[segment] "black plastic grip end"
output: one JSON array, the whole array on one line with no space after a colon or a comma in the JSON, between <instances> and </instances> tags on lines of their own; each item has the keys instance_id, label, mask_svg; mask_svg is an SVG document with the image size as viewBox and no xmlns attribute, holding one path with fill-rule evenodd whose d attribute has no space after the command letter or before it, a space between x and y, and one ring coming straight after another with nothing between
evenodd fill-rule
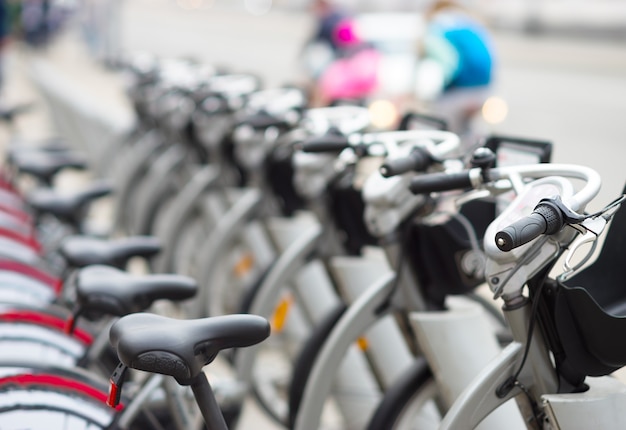
<instances>
[{"instance_id":1,"label":"black plastic grip end","mask_svg":"<svg viewBox=\"0 0 626 430\"><path fill-rule=\"evenodd\" d=\"M313 138L306 140L301 144L299 149L305 152L313 153L336 152L340 152L351 145L345 136L329 134L322 136Z\"/></svg>"},{"instance_id":2,"label":"black plastic grip end","mask_svg":"<svg viewBox=\"0 0 626 430\"><path fill-rule=\"evenodd\" d=\"M424 171L431 165L433 161L428 152L422 149L416 148L408 156L400 158L387 160L380 167L380 172L382 176L389 177L398 175L413 171L416 172Z\"/></svg>"},{"instance_id":3,"label":"black plastic grip end","mask_svg":"<svg viewBox=\"0 0 626 430\"><path fill-rule=\"evenodd\" d=\"M468 188L473 187L469 171L464 171L462 172L454 173L450 174L446 173L437 173L418 176L412 179L409 188L412 193L417 194L425 194L433 192L438 192Z\"/></svg>"},{"instance_id":4,"label":"black plastic grip end","mask_svg":"<svg viewBox=\"0 0 626 430\"><path fill-rule=\"evenodd\" d=\"M539 213L533 212L530 216L522 218L496 234L495 238L497 247L503 251L509 251L525 244L545 233L547 228L546 219Z\"/></svg>"},{"instance_id":5,"label":"black plastic grip end","mask_svg":"<svg viewBox=\"0 0 626 430\"><path fill-rule=\"evenodd\" d=\"M549 201L542 201L536 207L531 215L521 219L497 233L495 238L497 247L503 251L508 251L525 244L529 242L542 234L554 234L561 230L565 222L562 212L557 205Z\"/></svg>"}]
</instances>

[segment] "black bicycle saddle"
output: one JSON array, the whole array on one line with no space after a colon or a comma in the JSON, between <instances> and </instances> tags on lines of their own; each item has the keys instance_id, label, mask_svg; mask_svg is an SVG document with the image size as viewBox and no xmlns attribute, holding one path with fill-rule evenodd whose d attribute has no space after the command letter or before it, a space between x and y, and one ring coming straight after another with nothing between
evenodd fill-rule
<instances>
[{"instance_id":1,"label":"black bicycle saddle","mask_svg":"<svg viewBox=\"0 0 626 430\"><path fill-rule=\"evenodd\" d=\"M156 237L148 236L134 236L116 239L101 239L85 236L68 236L61 244L59 248L59 252L65 259L68 264L72 267L78 268L96 264L113 266L119 268L124 268L130 259L134 257L141 257L148 258L153 256L160 252L161 248L160 242Z\"/></svg>"},{"instance_id":2,"label":"black bicycle saddle","mask_svg":"<svg viewBox=\"0 0 626 430\"><path fill-rule=\"evenodd\" d=\"M76 284L76 301L82 311L95 311L117 316L121 316L145 310L155 301L161 299L179 301L193 297L197 292L197 283L191 278L183 275L165 274L135 275L107 266L97 266L84 267L79 273Z\"/></svg>"},{"instance_id":3,"label":"black bicycle saddle","mask_svg":"<svg viewBox=\"0 0 626 430\"><path fill-rule=\"evenodd\" d=\"M262 130L271 127L277 127L288 128L290 125L288 121L284 118L281 118L264 111L261 111L254 114L249 115L240 119L237 123L237 125L246 125L251 127L256 130Z\"/></svg>"},{"instance_id":4,"label":"black bicycle saddle","mask_svg":"<svg viewBox=\"0 0 626 430\"><path fill-rule=\"evenodd\" d=\"M230 315L191 320L178 320L152 314L139 313L122 317L110 329L110 343L117 351L120 361L128 367L149 372L173 376L181 384L186 385L202 371L202 367L213 361L220 350L231 348L244 347L258 344L270 335L270 326L266 319L253 315Z\"/></svg>"},{"instance_id":5,"label":"black bicycle saddle","mask_svg":"<svg viewBox=\"0 0 626 430\"><path fill-rule=\"evenodd\" d=\"M46 184L50 184L54 176L62 170L69 168L84 170L87 166L87 161L84 155L78 153L67 151L59 151L34 150L30 151L18 151L12 155L12 162L20 172L30 174Z\"/></svg>"},{"instance_id":6,"label":"black bicycle saddle","mask_svg":"<svg viewBox=\"0 0 626 430\"><path fill-rule=\"evenodd\" d=\"M12 139L5 151L5 158L8 164L14 164L16 157L23 157L31 153L44 153L67 152L71 152L72 150L64 139L60 137L50 137L42 140L31 141L22 138Z\"/></svg>"},{"instance_id":7,"label":"black bicycle saddle","mask_svg":"<svg viewBox=\"0 0 626 430\"><path fill-rule=\"evenodd\" d=\"M60 219L74 223L80 221L83 212L87 205L96 199L110 194L113 190L112 186L105 182L98 181L91 184L85 189L72 193L66 194L62 194L52 189L44 188L35 190L27 196L27 202L37 214L48 213L53 215Z\"/></svg>"}]
</instances>

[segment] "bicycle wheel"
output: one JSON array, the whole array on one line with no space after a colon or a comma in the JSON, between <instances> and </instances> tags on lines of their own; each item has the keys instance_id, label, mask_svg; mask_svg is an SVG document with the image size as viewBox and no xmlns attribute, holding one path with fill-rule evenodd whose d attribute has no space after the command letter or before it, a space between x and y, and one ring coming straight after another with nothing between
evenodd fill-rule
<instances>
[{"instance_id":1,"label":"bicycle wheel","mask_svg":"<svg viewBox=\"0 0 626 430\"><path fill-rule=\"evenodd\" d=\"M406 377L400 378L396 384L386 391L384 396L368 425L367 430L402 430L417 429L422 430L437 429L444 414L440 405L441 403L438 398L438 389L426 360L420 357L406 373Z\"/></svg>"},{"instance_id":2,"label":"bicycle wheel","mask_svg":"<svg viewBox=\"0 0 626 430\"><path fill-rule=\"evenodd\" d=\"M300 352L294 365L291 382L289 388L289 406L288 427L293 428L298 409L303 395L305 385L317 356L318 351L336 323L348 307L343 303L330 313L326 317L314 330L304 345Z\"/></svg>"},{"instance_id":3,"label":"bicycle wheel","mask_svg":"<svg viewBox=\"0 0 626 430\"><path fill-rule=\"evenodd\" d=\"M0 429L53 429L94 430L107 428L113 421L117 411L106 406L107 391L104 384L95 383L75 372L68 371L35 369L28 367L11 367L0 367Z\"/></svg>"}]
</instances>

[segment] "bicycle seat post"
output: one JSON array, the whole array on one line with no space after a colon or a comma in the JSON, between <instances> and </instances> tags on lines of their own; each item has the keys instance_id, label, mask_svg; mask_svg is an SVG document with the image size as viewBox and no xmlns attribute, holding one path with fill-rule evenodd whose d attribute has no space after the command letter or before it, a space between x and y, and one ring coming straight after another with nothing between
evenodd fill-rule
<instances>
[{"instance_id":1,"label":"bicycle seat post","mask_svg":"<svg viewBox=\"0 0 626 430\"><path fill-rule=\"evenodd\" d=\"M194 377L190 385L199 408L205 421L206 427L212 430L228 430L228 428L222 414L220 407L219 407L213 391L208 381L204 372L200 372L196 377Z\"/></svg>"}]
</instances>

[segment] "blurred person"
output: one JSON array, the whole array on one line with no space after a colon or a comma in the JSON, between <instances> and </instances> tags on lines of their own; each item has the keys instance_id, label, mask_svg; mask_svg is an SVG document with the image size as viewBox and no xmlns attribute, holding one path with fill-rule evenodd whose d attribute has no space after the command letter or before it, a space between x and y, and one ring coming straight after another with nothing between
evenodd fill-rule
<instances>
[{"instance_id":1,"label":"blurred person","mask_svg":"<svg viewBox=\"0 0 626 430\"><path fill-rule=\"evenodd\" d=\"M316 19L316 27L312 36L304 47L302 56L307 73L312 82L311 89L311 103L315 106L323 106L340 99L361 99L366 97L374 91L378 83L377 75L380 57L377 51L360 37L356 21L346 11L327 0L313 0L312 9Z\"/></svg>"},{"instance_id":2,"label":"blurred person","mask_svg":"<svg viewBox=\"0 0 626 430\"><path fill-rule=\"evenodd\" d=\"M446 119L451 130L460 134L471 133L471 122L491 93L495 63L495 52L491 36L485 25L466 8L451 0L436 0L424 13L426 27L420 50L415 79L415 94L418 102L425 104L437 115Z\"/></svg>"},{"instance_id":3,"label":"blurred person","mask_svg":"<svg viewBox=\"0 0 626 430\"><path fill-rule=\"evenodd\" d=\"M53 38L62 30L64 25L72 14L75 7L73 3L59 0L21 0L20 21L21 35L26 43L33 47L44 47L53 41Z\"/></svg>"},{"instance_id":4,"label":"blurred person","mask_svg":"<svg viewBox=\"0 0 626 430\"><path fill-rule=\"evenodd\" d=\"M315 42L325 43L335 52L340 51L343 47L340 40L335 37L335 30L339 23L343 21L351 18L347 11L335 5L329 0L314 0L311 7L316 19L317 27L312 38Z\"/></svg>"},{"instance_id":5,"label":"blurred person","mask_svg":"<svg viewBox=\"0 0 626 430\"><path fill-rule=\"evenodd\" d=\"M5 74L5 55L10 38L11 30L11 21L10 6L7 0L0 0L0 93L2 93L4 88Z\"/></svg>"},{"instance_id":6,"label":"blurred person","mask_svg":"<svg viewBox=\"0 0 626 430\"><path fill-rule=\"evenodd\" d=\"M48 12L50 8L50 4L49 0L23 0L21 12L21 25L23 32L23 36L25 41L32 46L41 46L48 40L49 34L49 28L47 20Z\"/></svg>"},{"instance_id":7,"label":"blurred person","mask_svg":"<svg viewBox=\"0 0 626 430\"><path fill-rule=\"evenodd\" d=\"M315 28L310 38L306 42L302 53L302 57L307 74L316 80L324 69L338 54L341 49L336 42L334 35L335 28L341 21L349 18L349 14L344 10L333 5L330 0L313 0L310 7L310 10L315 20L314 24Z\"/></svg>"}]
</instances>

